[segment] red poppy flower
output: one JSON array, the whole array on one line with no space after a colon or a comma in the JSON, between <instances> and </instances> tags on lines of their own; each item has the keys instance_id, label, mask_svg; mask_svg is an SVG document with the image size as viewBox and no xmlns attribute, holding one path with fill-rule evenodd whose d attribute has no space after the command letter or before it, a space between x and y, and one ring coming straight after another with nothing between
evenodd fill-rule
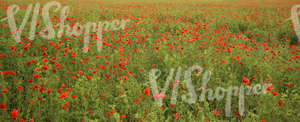
<instances>
[{"instance_id":1,"label":"red poppy flower","mask_svg":"<svg viewBox=\"0 0 300 122\"><path fill-rule=\"evenodd\" d=\"M216 115L214 116L218 116L219 114L219 110L217 109L214 114Z\"/></svg>"},{"instance_id":2,"label":"red poppy flower","mask_svg":"<svg viewBox=\"0 0 300 122\"><path fill-rule=\"evenodd\" d=\"M27 122L22 118L18 121L21 122Z\"/></svg>"},{"instance_id":3,"label":"red poppy flower","mask_svg":"<svg viewBox=\"0 0 300 122\"><path fill-rule=\"evenodd\" d=\"M243 78L243 82L244 84L248 84L250 81L248 78L244 77Z\"/></svg>"},{"instance_id":4,"label":"red poppy flower","mask_svg":"<svg viewBox=\"0 0 300 122\"><path fill-rule=\"evenodd\" d=\"M272 92L273 96L277 96L279 94L277 92L273 91Z\"/></svg>"},{"instance_id":5,"label":"red poppy flower","mask_svg":"<svg viewBox=\"0 0 300 122\"><path fill-rule=\"evenodd\" d=\"M88 76L87 79L90 80L93 78L90 76Z\"/></svg>"},{"instance_id":6,"label":"red poppy flower","mask_svg":"<svg viewBox=\"0 0 300 122\"><path fill-rule=\"evenodd\" d=\"M48 70L48 66L45 65L44 64L42 68L45 70Z\"/></svg>"},{"instance_id":7,"label":"red poppy flower","mask_svg":"<svg viewBox=\"0 0 300 122\"><path fill-rule=\"evenodd\" d=\"M33 78L35 79L39 78L40 75L38 74L33 74Z\"/></svg>"},{"instance_id":8,"label":"red poppy flower","mask_svg":"<svg viewBox=\"0 0 300 122\"><path fill-rule=\"evenodd\" d=\"M11 113L11 118L16 119L18 116L18 110L17 109L13 109Z\"/></svg>"},{"instance_id":9,"label":"red poppy flower","mask_svg":"<svg viewBox=\"0 0 300 122\"><path fill-rule=\"evenodd\" d=\"M285 83L286 86L290 87L292 85L289 83Z\"/></svg>"},{"instance_id":10,"label":"red poppy flower","mask_svg":"<svg viewBox=\"0 0 300 122\"><path fill-rule=\"evenodd\" d=\"M2 93L4 93L8 92L8 88L7 88L3 90L2 89Z\"/></svg>"},{"instance_id":11,"label":"red poppy flower","mask_svg":"<svg viewBox=\"0 0 300 122\"><path fill-rule=\"evenodd\" d=\"M279 100L277 101L280 106L283 106L284 105L283 102L282 102Z\"/></svg>"},{"instance_id":12,"label":"red poppy flower","mask_svg":"<svg viewBox=\"0 0 300 122\"><path fill-rule=\"evenodd\" d=\"M145 96L149 96L150 94L150 88L146 88L145 90L144 88L144 92Z\"/></svg>"},{"instance_id":13,"label":"red poppy flower","mask_svg":"<svg viewBox=\"0 0 300 122\"><path fill-rule=\"evenodd\" d=\"M92 114L94 112L92 110L88 110L89 114Z\"/></svg>"},{"instance_id":14,"label":"red poppy flower","mask_svg":"<svg viewBox=\"0 0 300 122\"><path fill-rule=\"evenodd\" d=\"M266 89L268 91L272 91L270 90L274 89L269 86L267 86Z\"/></svg>"},{"instance_id":15,"label":"red poppy flower","mask_svg":"<svg viewBox=\"0 0 300 122\"><path fill-rule=\"evenodd\" d=\"M48 87L47 93L50 94L52 90L49 88Z\"/></svg>"},{"instance_id":16,"label":"red poppy flower","mask_svg":"<svg viewBox=\"0 0 300 122\"><path fill-rule=\"evenodd\" d=\"M1 104L0 109L3 110L6 108L6 104Z\"/></svg>"},{"instance_id":17,"label":"red poppy flower","mask_svg":"<svg viewBox=\"0 0 300 122\"><path fill-rule=\"evenodd\" d=\"M179 118L179 117L178 113L176 113L172 115L177 119Z\"/></svg>"},{"instance_id":18,"label":"red poppy flower","mask_svg":"<svg viewBox=\"0 0 300 122\"><path fill-rule=\"evenodd\" d=\"M120 115L120 118L126 118L126 115Z\"/></svg>"},{"instance_id":19,"label":"red poppy flower","mask_svg":"<svg viewBox=\"0 0 300 122\"><path fill-rule=\"evenodd\" d=\"M126 81L128 80L128 77L127 76L123 76L123 80Z\"/></svg>"}]
</instances>

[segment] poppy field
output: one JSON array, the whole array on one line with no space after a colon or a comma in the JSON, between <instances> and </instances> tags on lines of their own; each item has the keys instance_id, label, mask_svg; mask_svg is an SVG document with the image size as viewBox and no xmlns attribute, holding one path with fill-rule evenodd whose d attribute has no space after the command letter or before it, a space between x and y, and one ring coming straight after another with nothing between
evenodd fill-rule
<instances>
[{"instance_id":1,"label":"poppy field","mask_svg":"<svg viewBox=\"0 0 300 122\"><path fill-rule=\"evenodd\" d=\"M55 0L0 0L0 122L116 122L146 122L150 121L157 122L224 122L238 121L245 122L300 122L300 35L300 0L294 0Z\"/></svg>"}]
</instances>

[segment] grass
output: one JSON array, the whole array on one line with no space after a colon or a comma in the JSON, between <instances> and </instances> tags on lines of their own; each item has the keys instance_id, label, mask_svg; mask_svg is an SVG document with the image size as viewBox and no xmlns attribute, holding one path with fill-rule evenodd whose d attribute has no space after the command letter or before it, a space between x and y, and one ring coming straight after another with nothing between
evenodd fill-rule
<instances>
[{"instance_id":1,"label":"grass","mask_svg":"<svg viewBox=\"0 0 300 122\"><path fill-rule=\"evenodd\" d=\"M98 52L96 46L96 33L92 33L88 53L83 53L83 36L75 37L69 37L65 36L48 40L42 38L37 34L34 41L28 39L30 29L31 17L22 34L22 44L18 44L11 35L7 21L0 21L0 105L0 121L20 121L24 120L43 121L162 121L274 121L299 121L299 82L299 48L292 45L300 44L290 21L285 20L290 17L290 9L292 5L300 3L295 0L286 1L274 0L256 0L248 1L226 0L194 0L176 1L150 0L138 1L126 0L122 1L114 0L63 0L57 0L64 6L69 6L71 10L67 24L107 21L126 18L131 20L124 30L103 32L103 51ZM206 100L189 104L183 101L181 96L189 94L184 73L188 68L195 65L199 65L206 71L211 71L211 77L207 87L215 91L217 87L243 86L259 84L271 84L272 89L264 94L245 96L245 110L243 116L239 115L239 97L233 96L230 118L225 116L225 99L219 100L208 100L206 95ZM170 104L175 75L163 99L163 106L158 106L153 96L150 81L149 72L155 68L161 70L161 75L157 80L158 88L161 92L172 67L176 73L179 66L183 70L179 81L177 102L174 106ZM14 1L0 0L1 5L0 18L6 17L7 7L13 4L18 5L22 8L15 17L18 26L22 22L27 5L37 3L33 0L18 0ZM197 76L191 75L192 83L195 89L202 86L202 75ZM55 13L52 8L50 12L52 23L58 23L54 16L59 16L59 12ZM44 22L39 17L37 32L45 28ZM245 85L242 78L247 78L251 81ZM45 5L48 1L40 0L41 6ZM202 91L195 91L199 97ZM195 70L192 74L199 74ZM150 88L150 95L146 90Z\"/></svg>"}]
</instances>

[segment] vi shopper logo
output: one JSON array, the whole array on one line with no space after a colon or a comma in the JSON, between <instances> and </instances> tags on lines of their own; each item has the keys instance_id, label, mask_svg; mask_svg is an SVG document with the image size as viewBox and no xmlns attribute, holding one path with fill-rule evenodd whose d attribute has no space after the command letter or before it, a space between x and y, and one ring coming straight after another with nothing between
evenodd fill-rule
<instances>
[{"instance_id":1,"label":"vi shopper logo","mask_svg":"<svg viewBox=\"0 0 300 122\"><path fill-rule=\"evenodd\" d=\"M158 69L152 69L149 73L149 80L150 86L154 99L158 106L163 106L163 100L166 96L166 92L172 82L172 96L170 102L171 105L175 105L177 101L178 86L182 81L187 88L188 93L181 96L182 100L188 104L192 104L198 101L202 102L206 100L211 101L215 100L219 101L223 100L226 102L225 107L225 113L226 117L230 117L232 101L232 96L238 97L239 101L238 106L239 104L239 115L243 116L244 111L245 95L258 95L267 93L266 89L273 84L255 84L247 85L250 79L242 79L244 80L248 80L248 82L244 83L239 86L230 86L226 88L218 87L214 90L206 87L209 81L212 73L208 70L204 71L202 67L198 66L190 66L184 73L184 81L181 80L182 70L181 66L178 68L175 76L174 75L175 69L173 68L171 69L164 86L160 93L157 84L157 80L161 74L161 71ZM202 75L202 86L197 88L193 85L191 76L194 70L199 71L195 74L198 76ZM197 96L196 91L201 91L201 95ZM207 98L205 97L207 93ZM226 98L225 100L225 96L227 96Z\"/></svg>"},{"instance_id":2,"label":"vi shopper logo","mask_svg":"<svg viewBox=\"0 0 300 122\"><path fill-rule=\"evenodd\" d=\"M299 41L300 39L300 26L299 21L300 9L299 11L300 7L300 4L299 4L292 6L291 11L291 17L286 20L291 20L295 31Z\"/></svg>"},{"instance_id":3,"label":"vi shopper logo","mask_svg":"<svg viewBox=\"0 0 300 122\"><path fill-rule=\"evenodd\" d=\"M129 19L115 20L110 22L106 21L102 22L94 23L89 22L85 24L74 23L72 26L65 23L66 19L68 19L68 16L70 8L67 6L63 6L58 2L52 1L47 3L41 8L40 3L36 3L33 8L33 4L28 5L24 16L22 21L20 25L15 24L17 23L15 17L20 10L20 6L16 5L10 5L7 10L7 17L0 21L8 21L9 26L10 30L10 33L14 39L18 43L22 43L21 37L25 27L30 17L31 18L31 22L29 36L28 40L34 40L37 33L44 39L50 40L51 39L60 38L64 36L68 37L72 36L74 37L78 37L82 35L84 39L84 52L88 52L89 36L91 32L97 33L97 49L100 53L103 44L102 37L103 31L109 31L124 30L126 25L130 21ZM50 10L53 10L54 7L54 13L60 12L59 20L59 24L53 24L50 18ZM39 18L39 14L41 14L43 23L46 25L40 32L36 32Z\"/></svg>"}]
</instances>

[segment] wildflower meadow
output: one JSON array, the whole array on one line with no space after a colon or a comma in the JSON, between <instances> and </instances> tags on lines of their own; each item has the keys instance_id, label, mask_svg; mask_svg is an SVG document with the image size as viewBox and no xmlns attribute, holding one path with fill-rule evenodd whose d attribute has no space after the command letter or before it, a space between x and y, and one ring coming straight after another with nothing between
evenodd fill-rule
<instances>
[{"instance_id":1,"label":"wildflower meadow","mask_svg":"<svg viewBox=\"0 0 300 122\"><path fill-rule=\"evenodd\" d=\"M140 122L259 122L300 122L300 116L300 0L294 0L52 0L0 0L0 122Z\"/></svg>"}]
</instances>

